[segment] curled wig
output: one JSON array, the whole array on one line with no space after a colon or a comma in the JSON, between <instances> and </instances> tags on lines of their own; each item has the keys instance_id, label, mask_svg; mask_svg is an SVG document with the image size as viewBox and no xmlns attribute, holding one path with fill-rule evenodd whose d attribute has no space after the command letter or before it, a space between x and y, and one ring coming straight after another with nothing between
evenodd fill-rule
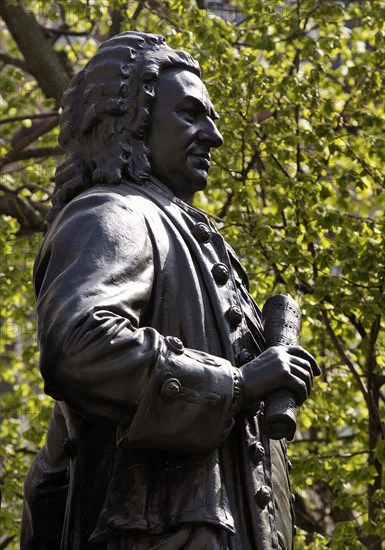
<instances>
[{"instance_id":1,"label":"curled wig","mask_svg":"<svg viewBox=\"0 0 385 550\"><path fill-rule=\"evenodd\" d=\"M94 185L118 185L125 177L139 184L143 183L150 174L149 152L145 144L145 137L150 124L150 110L155 97L155 87L161 71L170 68L183 68L201 76L199 64L187 53L169 48L163 36L134 32L123 32L105 42L82 70L70 81L68 89L63 97L60 124L59 143L65 152L65 160L58 166L55 179L56 184L52 200L53 207L48 219L50 223L61 208L81 192Z\"/></svg>"}]
</instances>

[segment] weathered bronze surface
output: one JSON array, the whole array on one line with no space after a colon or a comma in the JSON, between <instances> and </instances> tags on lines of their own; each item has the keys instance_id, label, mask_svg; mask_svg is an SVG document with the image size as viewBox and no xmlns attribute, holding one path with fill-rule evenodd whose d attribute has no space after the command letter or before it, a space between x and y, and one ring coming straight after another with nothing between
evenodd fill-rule
<instances>
[{"instance_id":1,"label":"weathered bronze surface","mask_svg":"<svg viewBox=\"0 0 385 550\"><path fill-rule=\"evenodd\" d=\"M34 280L36 294L41 370L47 393L56 399L45 446L38 454L26 480L21 546L23 550L144 549L237 550L292 549L293 518L285 440L270 440L263 431L263 400L277 389L290 390L299 405L307 398L318 367L311 355L297 346L266 347L260 310L249 294L247 277L236 256L207 217L184 201L206 187L212 148L222 145L222 138L215 124L216 114L200 75L199 66L188 54L170 49L161 36L137 33L123 33L108 41L72 81L64 98L59 141L67 156L58 170L49 228L35 263Z\"/></svg>"}]
</instances>

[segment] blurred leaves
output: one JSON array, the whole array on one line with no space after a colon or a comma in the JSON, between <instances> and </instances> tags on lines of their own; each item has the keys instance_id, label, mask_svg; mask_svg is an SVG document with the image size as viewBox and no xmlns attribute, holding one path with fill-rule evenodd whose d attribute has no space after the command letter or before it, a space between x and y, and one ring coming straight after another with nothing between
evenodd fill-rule
<instances>
[{"instance_id":1,"label":"blurred leaves","mask_svg":"<svg viewBox=\"0 0 385 550\"><path fill-rule=\"evenodd\" d=\"M199 60L212 100L220 115L219 126L226 144L214 153L209 188L194 201L208 211L238 253L250 276L252 293L261 305L269 295L287 290L299 301L303 313L302 344L315 355L322 369L321 381L316 382L311 399L300 409L297 439L290 445L299 532L296 549L380 548L385 535L384 436L384 402L385 350L384 321L385 245L384 241L385 173L384 105L383 100L385 57L384 3L379 1L296 0L246 0L222 4L229 9L210 12L198 9L195 2L187 0L155 2L88 2L84 0L71 3L27 2L27 7L46 30L46 36L70 75L82 67L120 20L120 30L138 30L164 34L172 47L185 49ZM8 535L17 533L20 520L21 484L34 451L43 442L49 402L42 394L35 337L31 277L32 263L41 237L18 217L3 213L1 224L2 266L1 353L5 384L3 424L4 455L2 479L5 490L2 532ZM44 120L31 117L57 111L53 100L45 97L35 79L20 67L2 61L2 119L23 116L27 118L2 124L1 155L5 158L32 129L38 130ZM56 154L4 162L1 193L21 199L42 221L49 205L56 160L59 150ZM27 148L57 148L57 125L38 136ZM5 52L12 58L23 59L4 25L1 30Z\"/></svg>"}]
</instances>

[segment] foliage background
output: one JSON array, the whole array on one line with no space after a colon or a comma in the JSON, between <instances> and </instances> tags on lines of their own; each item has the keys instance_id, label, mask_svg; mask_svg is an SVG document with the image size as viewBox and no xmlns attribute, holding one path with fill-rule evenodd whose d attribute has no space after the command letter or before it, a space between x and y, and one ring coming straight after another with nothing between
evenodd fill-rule
<instances>
[{"instance_id":1,"label":"foliage background","mask_svg":"<svg viewBox=\"0 0 385 550\"><path fill-rule=\"evenodd\" d=\"M385 54L385 3L380 1L292 0L250 0L208 3L186 0L164 1L79 1L63 2L6 0L2 5L0 68L2 78L1 113L1 294L0 354L2 369L2 503L0 548L16 549L21 517L22 483L35 452L43 442L51 404L42 391L35 335L31 273L49 207L55 168L61 153L57 142L59 101L71 75L84 65L102 41L120 31L130 29L164 34L171 46L188 50L201 63L205 82L221 118L218 123L226 144L216 151L208 191L195 199L195 204L209 212L242 259L249 274L254 296L261 305L270 294L288 291L299 301L303 313L302 342L317 358L323 371L310 399L299 412L299 429L290 449L298 528L296 549L385 549L385 490L383 472L385 456L384 398L385 368L384 306L385 252L384 242L385 166L384 108L383 97Z\"/></svg>"}]
</instances>

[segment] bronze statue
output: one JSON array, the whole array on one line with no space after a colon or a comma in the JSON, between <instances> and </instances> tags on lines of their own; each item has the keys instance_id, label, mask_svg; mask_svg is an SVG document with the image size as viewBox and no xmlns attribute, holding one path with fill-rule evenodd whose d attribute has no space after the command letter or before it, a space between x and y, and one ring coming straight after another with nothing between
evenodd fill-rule
<instances>
[{"instance_id":1,"label":"bronze statue","mask_svg":"<svg viewBox=\"0 0 385 550\"><path fill-rule=\"evenodd\" d=\"M299 405L306 400L319 369L313 357L298 345L266 347L260 311L248 293L247 277L234 253L206 216L185 202L206 185L211 149L223 143L215 124L216 113L201 78L199 65L186 53L169 48L162 37L128 31L108 40L73 81L64 97L59 140L67 157L58 169L49 228L36 261L34 275L42 372L46 392L56 400L47 438L26 479L21 550L146 549L159 550L292 549L293 516L285 441L269 439L262 429L263 400L277 389L290 389Z\"/></svg>"}]
</instances>

